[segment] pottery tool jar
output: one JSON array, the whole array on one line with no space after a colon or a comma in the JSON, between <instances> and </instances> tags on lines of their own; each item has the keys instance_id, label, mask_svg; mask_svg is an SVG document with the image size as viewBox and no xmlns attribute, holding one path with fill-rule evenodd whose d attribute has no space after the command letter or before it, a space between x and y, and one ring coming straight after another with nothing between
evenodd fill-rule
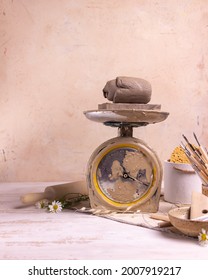
<instances>
[{"instance_id":1,"label":"pottery tool jar","mask_svg":"<svg viewBox=\"0 0 208 280\"><path fill-rule=\"evenodd\" d=\"M171 203L178 204L190 204L191 200L192 192L195 191L201 192L201 182L199 178L193 169L191 165L192 164L184 163L174 163L169 161L165 161L164 164L164 199L169 202Z\"/></svg>"},{"instance_id":2,"label":"pottery tool jar","mask_svg":"<svg viewBox=\"0 0 208 280\"><path fill-rule=\"evenodd\" d=\"M169 202L176 204L191 204L192 191L197 191L201 192L201 182L199 178L193 168L189 160L181 147L176 147L172 153L169 160L164 161L164 199Z\"/></svg>"}]
</instances>

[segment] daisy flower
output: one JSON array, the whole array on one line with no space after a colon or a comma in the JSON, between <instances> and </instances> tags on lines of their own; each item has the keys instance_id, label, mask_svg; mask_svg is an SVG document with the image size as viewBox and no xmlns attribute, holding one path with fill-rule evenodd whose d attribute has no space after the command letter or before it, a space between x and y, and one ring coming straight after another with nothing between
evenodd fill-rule
<instances>
[{"instance_id":1,"label":"daisy flower","mask_svg":"<svg viewBox=\"0 0 208 280\"><path fill-rule=\"evenodd\" d=\"M48 205L49 211L53 213L56 213L61 212L63 207L62 208L62 203L58 201L53 201L52 204Z\"/></svg>"},{"instance_id":2,"label":"daisy flower","mask_svg":"<svg viewBox=\"0 0 208 280\"><path fill-rule=\"evenodd\" d=\"M39 209L47 208L48 206L49 201L46 199L44 199L39 201L34 205Z\"/></svg>"},{"instance_id":3,"label":"daisy flower","mask_svg":"<svg viewBox=\"0 0 208 280\"><path fill-rule=\"evenodd\" d=\"M208 245L208 231L207 233L205 229L202 229L198 236L199 244L203 246L204 246Z\"/></svg>"}]
</instances>

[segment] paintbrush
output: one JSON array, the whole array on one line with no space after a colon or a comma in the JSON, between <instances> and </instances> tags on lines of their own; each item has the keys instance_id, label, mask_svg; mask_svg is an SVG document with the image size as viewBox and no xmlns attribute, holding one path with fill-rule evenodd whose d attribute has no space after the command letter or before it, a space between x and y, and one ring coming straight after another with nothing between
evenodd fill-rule
<instances>
[{"instance_id":1,"label":"paintbrush","mask_svg":"<svg viewBox=\"0 0 208 280\"><path fill-rule=\"evenodd\" d=\"M199 150L200 150L202 156L207 163L208 163L208 155L206 150L200 143L195 133L193 133L194 137L196 141L199 146Z\"/></svg>"},{"instance_id":2,"label":"paintbrush","mask_svg":"<svg viewBox=\"0 0 208 280\"><path fill-rule=\"evenodd\" d=\"M188 143L188 147L186 147L183 143L182 141L181 143L181 147L184 151L189 159L193 162L198 165L202 168L206 168L206 164L205 163L201 158L195 147L189 142L187 138L185 138Z\"/></svg>"},{"instance_id":3,"label":"paintbrush","mask_svg":"<svg viewBox=\"0 0 208 280\"><path fill-rule=\"evenodd\" d=\"M185 135L183 135L183 137L185 140L187 144L186 146L182 143L181 142L181 147L185 153L189 160L195 172L197 173L201 180L203 184L208 184L208 168L207 170L208 162L208 155L205 150L201 145L199 142L198 138L197 138L195 133L194 132L194 137L196 141L199 146L199 148L195 148L194 145L191 144Z\"/></svg>"},{"instance_id":4,"label":"paintbrush","mask_svg":"<svg viewBox=\"0 0 208 280\"><path fill-rule=\"evenodd\" d=\"M197 173L201 180L203 184L208 184L208 174L206 174L203 170L198 167L198 162L194 159L196 158L192 157L188 150L183 148L182 144L181 147L181 148L185 150L184 151L190 162L192 166L192 167L196 173Z\"/></svg>"},{"instance_id":5,"label":"paintbrush","mask_svg":"<svg viewBox=\"0 0 208 280\"><path fill-rule=\"evenodd\" d=\"M199 150L194 147L189 141L185 135L182 135L185 140L187 143L188 148L189 148L194 155L195 157L196 155L196 158L200 160L201 161L202 161L201 156L201 152L199 152Z\"/></svg>"}]
</instances>

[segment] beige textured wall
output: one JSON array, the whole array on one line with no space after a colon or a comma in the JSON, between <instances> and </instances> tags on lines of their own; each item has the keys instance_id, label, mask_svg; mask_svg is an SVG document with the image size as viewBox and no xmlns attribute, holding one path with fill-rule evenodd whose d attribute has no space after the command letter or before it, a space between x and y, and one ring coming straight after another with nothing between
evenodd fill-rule
<instances>
[{"instance_id":1,"label":"beige textured wall","mask_svg":"<svg viewBox=\"0 0 208 280\"><path fill-rule=\"evenodd\" d=\"M203 143L208 146L208 73L207 69L208 53L208 1L203 0L63 0L0 0L0 110L1 114L0 129L0 181L65 181L84 177L88 159L94 149L107 139L117 135L117 130L85 119L83 111L97 108L97 104L106 102L102 95L102 89L107 81L121 75L140 77L146 79L152 84L153 92L151 103L162 104L162 110L171 112L169 118L163 123L135 129L134 136L140 137L155 149L162 160L168 157L175 146L180 144L182 132L191 140L193 130Z\"/></svg>"}]
</instances>

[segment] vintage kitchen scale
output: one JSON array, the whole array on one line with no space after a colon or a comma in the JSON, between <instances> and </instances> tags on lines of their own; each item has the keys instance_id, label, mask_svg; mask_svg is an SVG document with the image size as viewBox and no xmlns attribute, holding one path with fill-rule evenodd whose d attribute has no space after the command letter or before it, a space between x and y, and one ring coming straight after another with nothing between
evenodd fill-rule
<instances>
[{"instance_id":1,"label":"vintage kitchen scale","mask_svg":"<svg viewBox=\"0 0 208 280\"><path fill-rule=\"evenodd\" d=\"M161 105L147 104L151 98L151 85L145 80L139 78L123 77L117 77L116 79L107 82L103 90L104 96L114 103L106 103L98 105L98 110L84 111L85 116L90 120L103 123L104 125L114 127L118 129L118 137L113 138L103 143L94 151L89 160L87 171L87 183L91 207L95 209L118 211L129 211L156 212L158 209L160 196L162 176L162 166L158 157L154 151L142 140L133 137L133 128L164 121L167 117L169 113L160 111Z\"/></svg>"}]
</instances>

